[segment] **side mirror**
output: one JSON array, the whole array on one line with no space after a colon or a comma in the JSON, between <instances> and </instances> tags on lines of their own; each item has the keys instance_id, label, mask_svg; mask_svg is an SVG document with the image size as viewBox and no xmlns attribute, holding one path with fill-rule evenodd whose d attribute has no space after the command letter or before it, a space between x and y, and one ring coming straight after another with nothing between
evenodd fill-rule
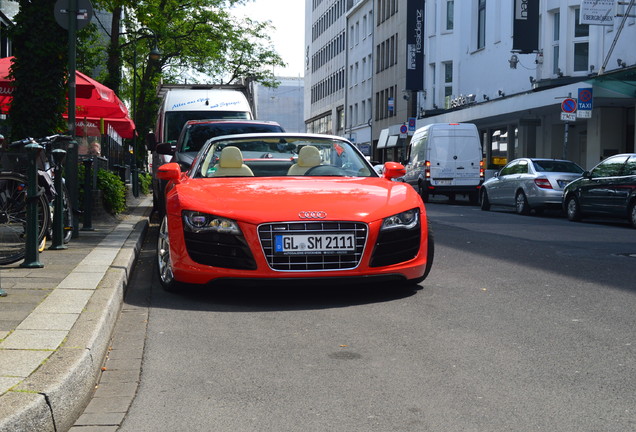
<instances>
[{"instance_id":1,"label":"side mirror","mask_svg":"<svg viewBox=\"0 0 636 432\"><path fill-rule=\"evenodd\" d=\"M582 175L582 177L586 178L587 179L593 178L592 177L592 175L590 171L584 171Z\"/></svg>"},{"instance_id":2,"label":"side mirror","mask_svg":"<svg viewBox=\"0 0 636 432\"><path fill-rule=\"evenodd\" d=\"M388 179L393 179L401 177L405 175L406 173L405 167L401 164L396 162L386 162L384 165L384 177Z\"/></svg>"},{"instance_id":3,"label":"side mirror","mask_svg":"<svg viewBox=\"0 0 636 432\"><path fill-rule=\"evenodd\" d=\"M156 136L155 136L154 132L149 132L146 136L146 147L150 152L154 151L157 144Z\"/></svg>"},{"instance_id":4,"label":"side mirror","mask_svg":"<svg viewBox=\"0 0 636 432\"><path fill-rule=\"evenodd\" d=\"M168 142L166 143L160 143L156 144L155 148L155 152L159 154L168 155L174 155L176 151L176 144L172 142Z\"/></svg>"},{"instance_id":5,"label":"side mirror","mask_svg":"<svg viewBox=\"0 0 636 432\"><path fill-rule=\"evenodd\" d=\"M180 166L176 163L167 163L160 166L157 173L157 178L170 182L171 180L175 184L180 184L181 172Z\"/></svg>"}]
</instances>

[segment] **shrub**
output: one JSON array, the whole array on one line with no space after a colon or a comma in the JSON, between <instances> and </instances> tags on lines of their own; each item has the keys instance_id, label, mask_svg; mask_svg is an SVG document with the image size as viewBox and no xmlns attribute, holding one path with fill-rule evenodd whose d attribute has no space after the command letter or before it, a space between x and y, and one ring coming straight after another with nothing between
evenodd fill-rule
<instances>
[{"instance_id":1,"label":"shrub","mask_svg":"<svg viewBox=\"0 0 636 432\"><path fill-rule=\"evenodd\" d=\"M104 204L105 209L112 214L119 214L126 210L126 186L119 176L111 171L105 170L99 170L97 173L97 187L102 191Z\"/></svg>"},{"instance_id":2,"label":"shrub","mask_svg":"<svg viewBox=\"0 0 636 432\"><path fill-rule=\"evenodd\" d=\"M146 172L140 172L139 175L139 184L141 193L145 194L146 195L150 193L151 184L152 180L151 174L150 174Z\"/></svg>"}]
</instances>

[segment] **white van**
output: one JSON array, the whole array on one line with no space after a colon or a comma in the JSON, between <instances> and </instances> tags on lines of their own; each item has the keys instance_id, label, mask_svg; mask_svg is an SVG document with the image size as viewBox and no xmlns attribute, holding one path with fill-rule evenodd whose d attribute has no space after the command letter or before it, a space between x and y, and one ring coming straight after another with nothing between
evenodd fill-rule
<instances>
[{"instance_id":1,"label":"white van","mask_svg":"<svg viewBox=\"0 0 636 432\"><path fill-rule=\"evenodd\" d=\"M163 88L165 92L158 112L156 126L154 133L149 133L147 141L147 149L152 152L151 167L153 190L153 207L160 210L164 208L164 198L160 183L156 177L156 173L159 167L171 159L171 155L158 154L155 150L156 145L160 143L176 143L185 123L190 120L218 119L220 120L253 119L252 111L246 96L242 91L234 89L218 88L210 86L168 85Z\"/></svg>"},{"instance_id":2,"label":"white van","mask_svg":"<svg viewBox=\"0 0 636 432\"><path fill-rule=\"evenodd\" d=\"M484 180L484 174L481 144L477 128L474 124L466 123L434 123L422 127L415 131L406 152L407 158L405 162L406 173L402 180L410 184L417 189L425 202L433 195L447 195L452 201L457 194L468 196L472 204L478 204L479 190Z\"/></svg>"}]
</instances>

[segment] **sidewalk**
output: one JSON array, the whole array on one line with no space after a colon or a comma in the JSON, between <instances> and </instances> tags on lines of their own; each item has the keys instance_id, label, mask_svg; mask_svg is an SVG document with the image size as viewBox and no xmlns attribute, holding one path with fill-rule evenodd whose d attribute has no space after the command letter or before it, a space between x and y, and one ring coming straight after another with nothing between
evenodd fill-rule
<instances>
[{"instance_id":1,"label":"sidewalk","mask_svg":"<svg viewBox=\"0 0 636 432\"><path fill-rule=\"evenodd\" d=\"M123 293L148 226L152 205L152 195L136 197L128 196L128 212L116 218L104 215L93 216L92 231L84 231L81 224L78 238L72 239L65 250L43 250L38 259L45 267L36 269L20 268L21 261L7 266L0 266L0 288L8 294L0 299L0 432L64 431L69 430L90 399L101 370L112 332L123 301Z\"/></svg>"}]
</instances>

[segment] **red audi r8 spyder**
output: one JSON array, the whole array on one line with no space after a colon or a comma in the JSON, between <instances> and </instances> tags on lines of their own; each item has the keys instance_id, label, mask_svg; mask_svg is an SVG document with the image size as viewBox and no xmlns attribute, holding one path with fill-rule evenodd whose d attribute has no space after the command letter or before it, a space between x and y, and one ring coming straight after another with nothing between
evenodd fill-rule
<instances>
[{"instance_id":1,"label":"red audi r8 spyder","mask_svg":"<svg viewBox=\"0 0 636 432\"><path fill-rule=\"evenodd\" d=\"M344 138L325 135L280 133L261 133L215 137L201 148L188 172L182 172L176 163L164 164L157 175L168 182L166 190L166 213L161 223L158 245L158 267L163 288L176 291L182 284L207 284L218 281L252 283L288 281L298 283L312 281L345 283L380 281L415 284L427 278L433 261L434 245L423 202L415 190L407 184L390 180L404 175L404 166L387 161L381 177L358 149Z\"/></svg>"}]
</instances>

